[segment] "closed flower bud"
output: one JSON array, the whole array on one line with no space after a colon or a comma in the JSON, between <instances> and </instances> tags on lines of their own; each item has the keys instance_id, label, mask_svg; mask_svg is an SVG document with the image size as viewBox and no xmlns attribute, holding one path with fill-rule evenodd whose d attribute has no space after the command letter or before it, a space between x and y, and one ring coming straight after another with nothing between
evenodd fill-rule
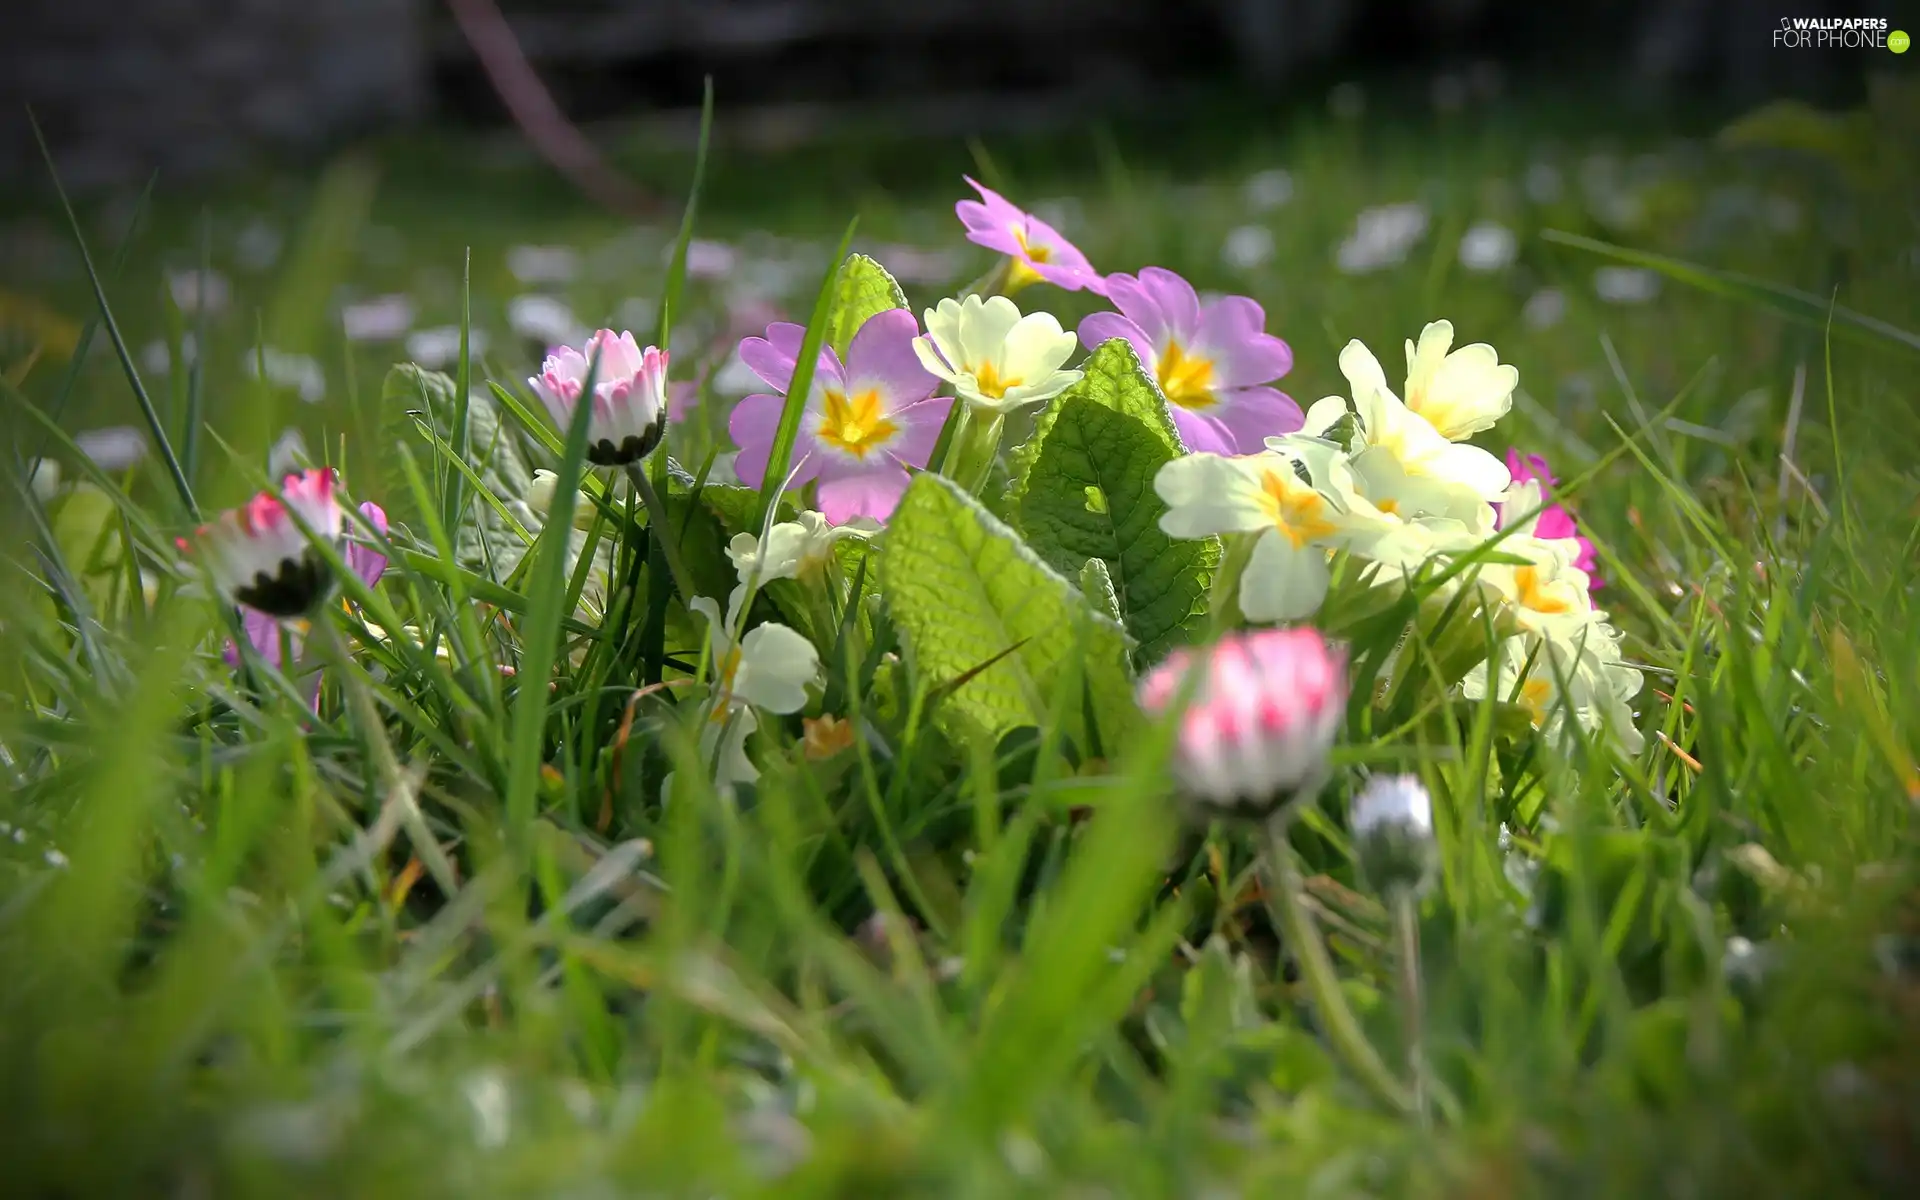
<instances>
[{"instance_id":1,"label":"closed flower bud","mask_svg":"<svg viewBox=\"0 0 1920 1200\"><path fill-rule=\"evenodd\" d=\"M1361 872L1370 885L1386 895L1403 890L1419 893L1429 885L1437 865L1430 796L1417 777L1406 775L1375 777L1353 800L1349 819Z\"/></svg>"},{"instance_id":2,"label":"closed flower bud","mask_svg":"<svg viewBox=\"0 0 1920 1200\"><path fill-rule=\"evenodd\" d=\"M1206 649L1178 651L1146 676L1140 687L1140 704L1152 716L1166 711L1179 697L1190 672L1199 672L1188 707L1183 711L1171 766L1195 820L1265 818L1295 800L1314 795L1327 780L1329 749L1343 717L1347 693L1344 657L1311 628L1271 629L1231 636Z\"/></svg>"},{"instance_id":3,"label":"closed flower bud","mask_svg":"<svg viewBox=\"0 0 1920 1200\"><path fill-rule=\"evenodd\" d=\"M581 349L563 346L544 360L541 374L527 380L562 430L569 428L575 408L580 403L588 374L594 374L594 390L588 422L587 460L598 466L621 466L640 461L659 443L665 427L668 353L656 347L640 348L630 332L616 333L603 329L590 336Z\"/></svg>"}]
</instances>

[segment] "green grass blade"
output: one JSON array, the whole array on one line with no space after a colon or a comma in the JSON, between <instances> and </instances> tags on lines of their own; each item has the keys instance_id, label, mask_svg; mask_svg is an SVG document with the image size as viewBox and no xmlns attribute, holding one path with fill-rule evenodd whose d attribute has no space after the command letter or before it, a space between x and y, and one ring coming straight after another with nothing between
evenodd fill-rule
<instances>
[{"instance_id":1,"label":"green grass blade","mask_svg":"<svg viewBox=\"0 0 1920 1200\"><path fill-rule=\"evenodd\" d=\"M165 425L154 405L112 312L104 287L89 250L81 224L61 181L50 149L36 118L29 111L29 119L69 228L82 259L101 317L147 426L187 515L198 521L200 511L191 486L175 453Z\"/></svg>"},{"instance_id":2,"label":"green grass blade","mask_svg":"<svg viewBox=\"0 0 1920 1200\"><path fill-rule=\"evenodd\" d=\"M520 844L530 835L535 815L549 704L548 682L558 653L561 630L566 616L567 562L580 476L583 472L592 405L584 402L574 407L564 452L558 463L555 498L537 544L529 553L537 558L531 577L509 738L506 805L509 838ZM580 394L590 398L598 380L598 356L590 364Z\"/></svg>"},{"instance_id":3,"label":"green grass blade","mask_svg":"<svg viewBox=\"0 0 1920 1200\"><path fill-rule=\"evenodd\" d=\"M760 492L756 523L764 533L784 488L793 450L817 365L842 264L846 258L858 221L856 217L848 225L819 289L787 393Z\"/></svg>"}]
</instances>

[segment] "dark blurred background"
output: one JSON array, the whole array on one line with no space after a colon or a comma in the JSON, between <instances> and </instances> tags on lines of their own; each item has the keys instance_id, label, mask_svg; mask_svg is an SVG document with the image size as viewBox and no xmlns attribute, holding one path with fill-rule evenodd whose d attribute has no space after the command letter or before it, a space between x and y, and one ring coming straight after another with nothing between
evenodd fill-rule
<instances>
[{"instance_id":1,"label":"dark blurred background","mask_svg":"<svg viewBox=\"0 0 1920 1200\"><path fill-rule=\"evenodd\" d=\"M1582 3L1529 0L431 0L10 0L0 52L0 174L19 181L38 173L24 106L33 106L71 184L82 188L136 181L157 168L175 180L314 153L360 137L420 127L507 125L510 116L495 75L484 68L470 20L503 19L521 58L567 118L587 124L697 106L702 77L712 75L725 112L759 112L797 137L856 106L951 136L1025 120L1075 120L1174 106L1196 91L1231 92L1270 101L1314 94L1346 78L1427 80L1456 68L1462 80L1590 80L1596 102L1691 93L1730 107L1786 93L1840 100L1860 75L1853 53L1781 52L1770 39L1782 16L1887 15L1907 6L1819 0L1592 0Z\"/></svg>"}]
</instances>

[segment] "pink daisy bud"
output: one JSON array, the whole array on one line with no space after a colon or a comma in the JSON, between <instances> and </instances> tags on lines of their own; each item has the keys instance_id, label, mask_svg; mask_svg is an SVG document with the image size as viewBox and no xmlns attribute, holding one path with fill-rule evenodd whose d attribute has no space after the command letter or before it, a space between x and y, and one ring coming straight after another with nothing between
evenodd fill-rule
<instances>
[{"instance_id":1,"label":"pink daisy bud","mask_svg":"<svg viewBox=\"0 0 1920 1200\"><path fill-rule=\"evenodd\" d=\"M279 497L264 491L240 508L226 512L196 533L214 584L236 603L268 616L287 619L309 613L325 600L334 582L325 560L313 548L301 523L316 537L340 543L344 517L337 498L334 472L329 468L316 468L285 477Z\"/></svg>"},{"instance_id":2,"label":"pink daisy bud","mask_svg":"<svg viewBox=\"0 0 1920 1200\"><path fill-rule=\"evenodd\" d=\"M603 329L593 334L579 350L564 345L544 360L541 374L527 380L562 430L568 429L591 369L595 380L589 423L587 459L597 466L622 466L641 460L657 445L663 433L667 414L666 386L669 354L652 345L642 350L631 333Z\"/></svg>"},{"instance_id":3,"label":"pink daisy bud","mask_svg":"<svg viewBox=\"0 0 1920 1200\"><path fill-rule=\"evenodd\" d=\"M1343 718L1347 694L1344 655L1330 647L1316 629L1304 628L1265 630L1230 636L1209 648L1177 651L1142 680L1138 699L1150 716L1166 713L1181 694L1190 671L1199 671L1189 706L1182 712L1172 767L1195 819L1262 819L1295 800L1313 795L1327 780L1329 748Z\"/></svg>"}]
</instances>

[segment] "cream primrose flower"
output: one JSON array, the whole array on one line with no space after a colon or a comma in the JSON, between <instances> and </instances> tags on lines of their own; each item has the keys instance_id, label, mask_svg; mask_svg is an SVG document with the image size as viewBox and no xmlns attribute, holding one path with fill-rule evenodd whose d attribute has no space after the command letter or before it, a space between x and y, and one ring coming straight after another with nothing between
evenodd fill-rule
<instances>
[{"instance_id":1,"label":"cream primrose flower","mask_svg":"<svg viewBox=\"0 0 1920 1200\"><path fill-rule=\"evenodd\" d=\"M1012 300L1000 295L986 299L971 294L962 301L947 298L925 313L926 333L914 339L914 349L925 370L952 384L958 397L970 406L1001 414L1053 398L1082 377L1081 371L1061 369L1078 345L1078 338L1048 313L1022 314Z\"/></svg>"},{"instance_id":2,"label":"cream primrose flower","mask_svg":"<svg viewBox=\"0 0 1920 1200\"><path fill-rule=\"evenodd\" d=\"M1572 564L1579 548L1569 539L1542 539L1528 535L1508 535L1494 548L1501 554L1527 560L1524 564L1487 561L1474 570L1482 585L1496 592L1521 628L1556 641L1575 645L1585 640L1590 628L1604 624L1605 614L1592 607L1589 575Z\"/></svg>"},{"instance_id":3,"label":"cream primrose flower","mask_svg":"<svg viewBox=\"0 0 1920 1200\"><path fill-rule=\"evenodd\" d=\"M752 534L743 532L732 537L726 551L740 579L729 600L730 610L743 602L749 589L758 589L775 580L795 579L807 584L822 581L832 558L834 544L847 538L871 538L881 531L880 523L861 517L841 525L830 525L822 513L811 510L800 513L795 521L778 523L771 527L764 545Z\"/></svg>"},{"instance_id":4,"label":"cream primrose flower","mask_svg":"<svg viewBox=\"0 0 1920 1200\"><path fill-rule=\"evenodd\" d=\"M696 596L689 606L707 620L714 682L710 717L702 731L700 747L703 761L713 762L718 751L715 785L720 788L757 779L759 773L745 753L745 741L757 727L756 707L782 716L799 711L807 702L807 688L821 673L818 652L810 641L786 625L768 622L755 627L735 642L732 632L739 615L737 602L730 604L724 623L714 599Z\"/></svg>"},{"instance_id":5,"label":"cream primrose flower","mask_svg":"<svg viewBox=\"0 0 1920 1200\"><path fill-rule=\"evenodd\" d=\"M1328 551L1367 543L1381 531L1378 512L1366 517L1356 512L1353 479L1338 445L1317 439L1293 438L1277 449L1251 456L1187 455L1168 461L1155 476L1155 491L1170 508L1160 519L1161 530L1176 538L1197 538L1215 534L1249 534L1256 539L1239 583L1238 601L1243 615L1255 622L1298 620L1317 610L1329 587Z\"/></svg>"},{"instance_id":6,"label":"cream primrose flower","mask_svg":"<svg viewBox=\"0 0 1920 1200\"><path fill-rule=\"evenodd\" d=\"M1407 373L1404 402L1410 411L1426 420L1443 437L1456 442L1490 428L1510 411L1518 377L1517 367L1499 363L1495 349L1487 343L1473 343L1448 352L1455 332L1450 322L1440 319L1425 326L1417 343L1406 341Z\"/></svg>"},{"instance_id":7,"label":"cream primrose flower","mask_svg":"<svg viewBox=\"0 0 1920 1200\"><path fill-rule=\"evenodd\" d=\"M1627 755L1638 754L1644 747L1644 737L1634 724L1630 703L1645 683L1641 672L1618 661L1617 632L1608 626L1596 625L1585 643L1566 643L1529 634L1516 635L1501 644L1495 699L1523 707L1532 722L1564 754L1574 742L1565 718L1570 714L1588 735L1610 739ZM1462 681L1462 694L1473 701L1486 696L1491 664L1483 662L1471 669Z\"/></svg>"},{"instance_id":8,"label":"cream primrose flower","mask_svg":"<svg viewBox=\"0 0 1920 1200\"><path fill-rule=\"evenodd\" d=\"M1353 411L1360 423L1352 445L1352 469L1362 493L1381 511L1402 517L1437 516L1458 520L1477 531L1493 529L1494 517L1488 502L1501 498L1512 481L1507 465L1485 450L1448 440L1428 420L1399 400L1387 385L1380 363L1364 345L1355 339L1341 353L1339 363L1353 393ZM1333 395L1316 402L1308 412L1301 435L1321 437L1351 411L1343 398Z\"/></svg>"}]
</instances>

